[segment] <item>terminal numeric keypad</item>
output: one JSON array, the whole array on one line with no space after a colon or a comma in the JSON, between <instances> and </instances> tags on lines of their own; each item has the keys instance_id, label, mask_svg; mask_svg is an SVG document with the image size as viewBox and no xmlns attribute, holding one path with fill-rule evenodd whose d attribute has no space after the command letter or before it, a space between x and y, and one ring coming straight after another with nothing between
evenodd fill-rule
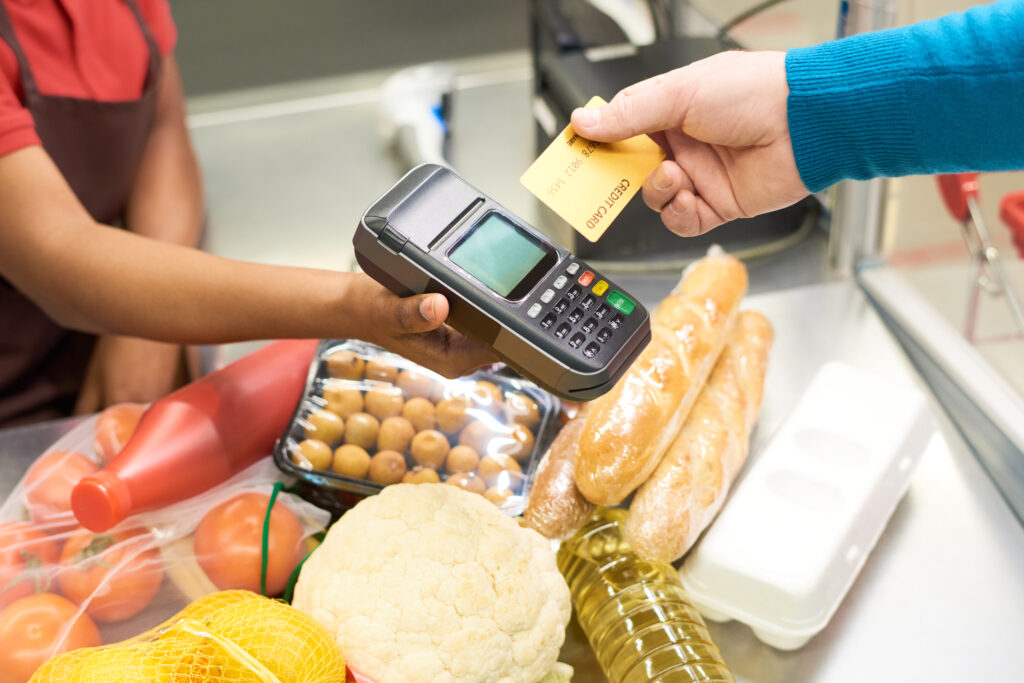
<instances>
[{"instance_id":1,"label":"terminal numeric keypad","mask_svg":"<svg viewBox=\"0 0 1024 683\"><path fill-rule=\"evenodd\" d=\"M611 288L610 284L575 260L564 265L549 285L540 289L541 294L528 307L528 314L541 328L587 358L594 358L625 324L626 318L634 309L635 303L621 292Z\"/></svg>"}]
</instances>

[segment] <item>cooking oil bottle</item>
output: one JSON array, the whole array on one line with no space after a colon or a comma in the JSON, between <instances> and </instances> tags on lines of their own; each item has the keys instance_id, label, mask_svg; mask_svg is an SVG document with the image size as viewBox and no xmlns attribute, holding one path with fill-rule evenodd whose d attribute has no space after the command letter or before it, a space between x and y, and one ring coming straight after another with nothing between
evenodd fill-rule
<instances>
[{"instance_id":1,"label":"cooking oil bottle","mask_svg":"<svg viewBox=\"0 0 1024 683\"><path fill-rule=\"evenodd\" d=\"M558 554L558 565L569 586L578 619L610 683L734 683L734 679L713 642L702 619L680 583L677 572L671 565L642 560L635 555L625 539L624 530L627 511L620 509L600 509L576 535L562 544Z\"/></svg>"}]
</instances>

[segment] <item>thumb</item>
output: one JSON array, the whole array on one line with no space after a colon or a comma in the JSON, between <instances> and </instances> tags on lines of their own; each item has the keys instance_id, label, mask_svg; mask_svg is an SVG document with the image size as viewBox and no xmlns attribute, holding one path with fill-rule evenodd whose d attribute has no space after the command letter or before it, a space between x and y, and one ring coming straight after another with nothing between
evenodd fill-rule
<instances>
[{"instance_id":1,"label":"thumb","mask_svg":"<svg viewBox=\"0 0 1024 683\"><path fill-rule=\"evenodd\" d=\"M622 140L642 134L680 127L685 118L690 88L687 73L684 67L632 85L621 91L607 105L590 108L578 108L572 112L571 122L575 131L586 138L602 142L610 142Z\"/></svg>"},{"instance_id":2,"label":"thumb","mask_svg":"<svg viewBox=\"0 0 1024 683\"><path fill-rule=\"evenodd\" d=\"M415 334L431 331L441 326L447 317L449 309L447 299L442 294L426 294L399 299L396 303L393 310L395 322L399 333Z\"/></svg>"}]
</instances>

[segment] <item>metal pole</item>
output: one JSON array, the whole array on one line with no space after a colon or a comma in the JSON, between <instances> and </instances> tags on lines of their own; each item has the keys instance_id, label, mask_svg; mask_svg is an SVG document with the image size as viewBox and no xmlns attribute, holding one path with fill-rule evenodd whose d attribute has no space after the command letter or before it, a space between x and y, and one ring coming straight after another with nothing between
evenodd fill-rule
<instances>
[{"instance_id":1,"label":"metal pole","mask_svg":"<svg viewBox=\"0 0 1024 683\"><path fill-rule=\"evenodd\" d=\"M844 180L836 186L833 197L828 251L830 264L834 273L843 276L851 275L858 262L879 255L882 243L883 220L888 190L888 179L878 178L866 181ZM859 33L874 31L894 27L896 20L897 0L840 0L837 34L839 38Z\"/></svg>"}]
</instances>

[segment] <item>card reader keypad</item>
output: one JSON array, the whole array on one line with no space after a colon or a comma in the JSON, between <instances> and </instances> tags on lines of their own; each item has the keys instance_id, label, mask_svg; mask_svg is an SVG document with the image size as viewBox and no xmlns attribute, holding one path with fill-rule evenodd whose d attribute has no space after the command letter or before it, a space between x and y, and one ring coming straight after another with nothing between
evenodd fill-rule
<instances>
[{"instance_id":1,"label":"card reader keypad","mask_svg":"<svg viewBox=\"0 0 1024 683\"><path fill-rule=\"evenodd\" d=\"M626 326L627 318L636 306L634 302L584 265L571 259L552 274L553 278L526 302L528 315L542 329L588 359L597 357L605 347L618 334L625 334L629 331L618 332Z\"/></svg>"}]
</instances>

